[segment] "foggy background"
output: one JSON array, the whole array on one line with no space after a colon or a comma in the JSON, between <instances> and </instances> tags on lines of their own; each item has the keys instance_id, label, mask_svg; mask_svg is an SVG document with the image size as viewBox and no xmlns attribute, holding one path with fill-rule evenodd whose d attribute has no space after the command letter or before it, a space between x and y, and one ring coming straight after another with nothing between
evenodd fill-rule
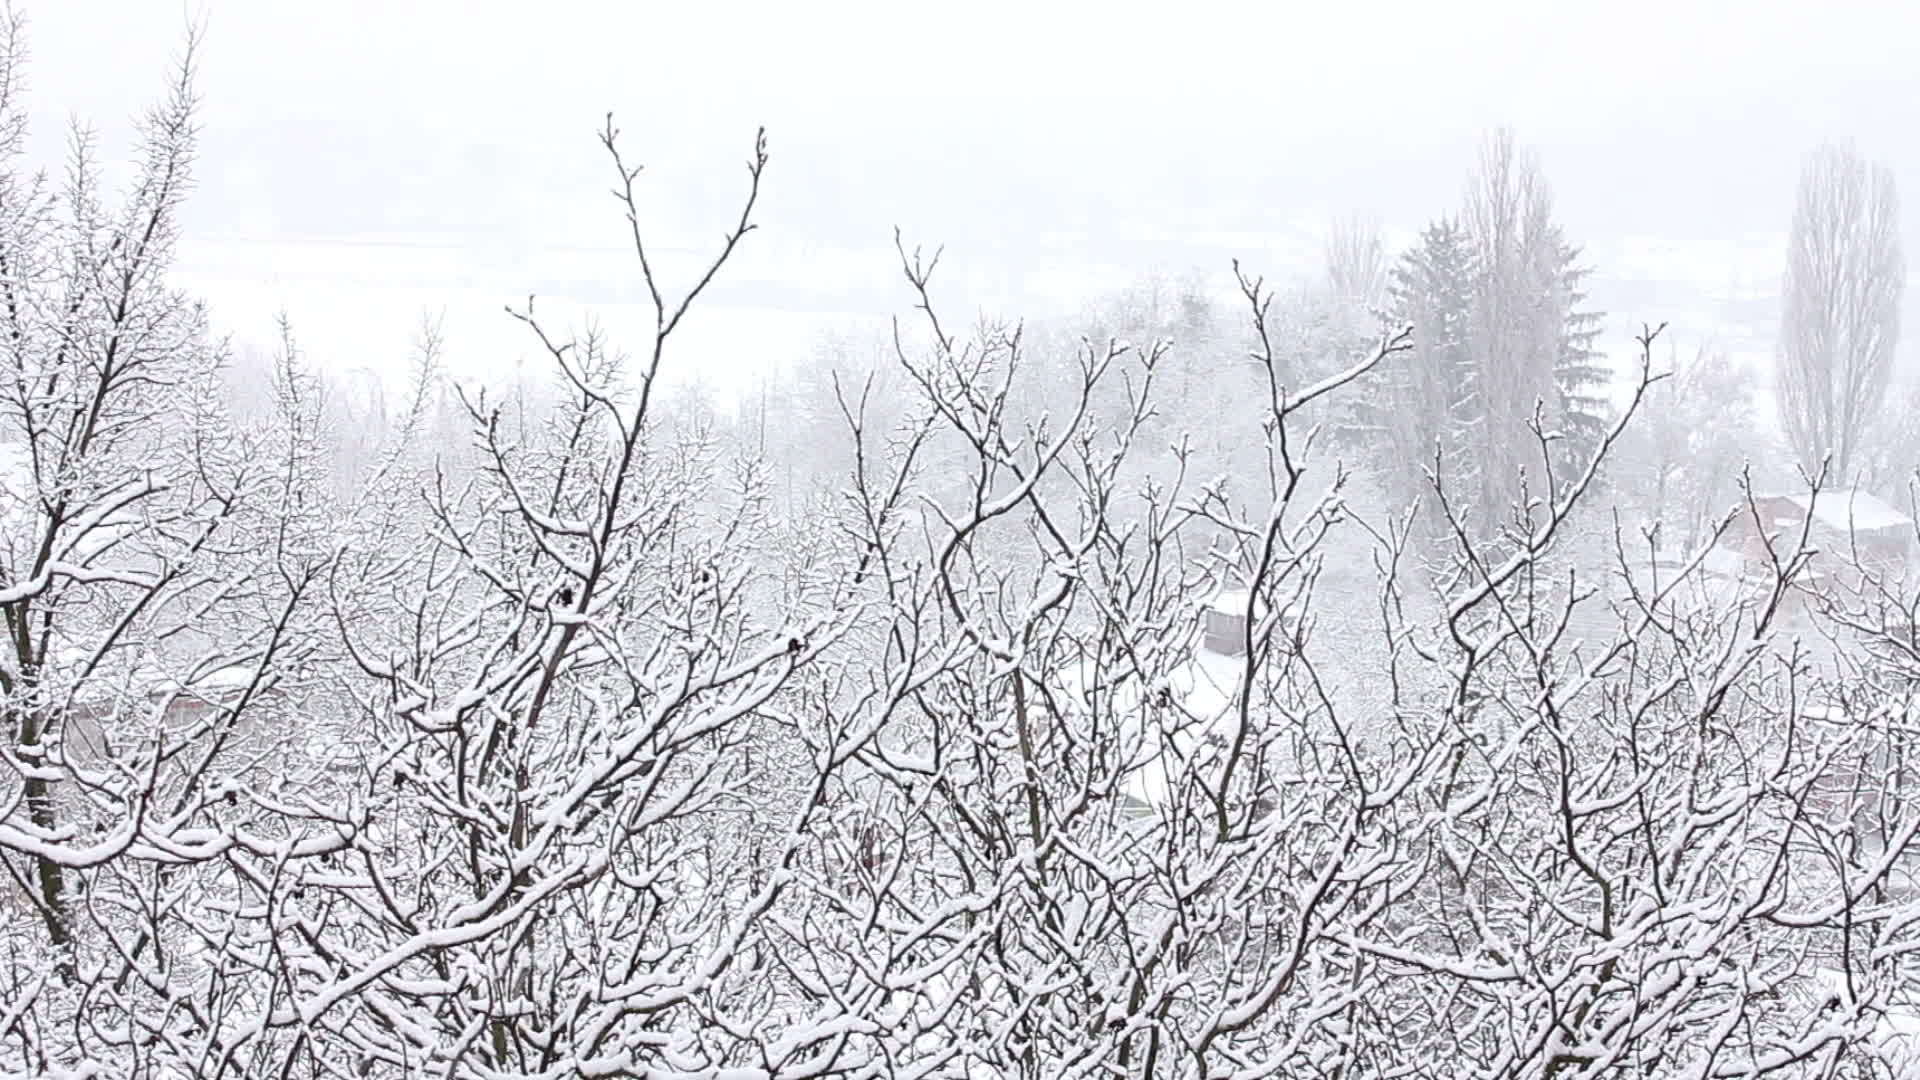
<instances>
[{"instance_id":1,"label":"foggy background","mask_svg":"<svg viewBox=\"0 0 1920 1080\"><path fill-rule=\"evenodd\" d=\"M883 5L42 0L0 28L0 123L0 618L0 1076L349 1076L961 1077L1920 1076L1920 303L1894 193L1920 191L1920 5L1530 4ZM629 198L596 135L612 110L624 160L648 165ZM931 285L894 252L894 229L945 258ZM174 68L191 25L203 32L194 79Z\"/></svg>"},{"instance_id":2,"label":"foggy background","mask_svg":"<svg viewBox=\"0 0 1920 1080\"><path fill-rule=\"evenodd\" d=\"M705 255L734 211L755 126L767 125L773 161L756 234L712 292L707 316L689 327L676 373L739 391L773 367L803 362L821 334L877 323L909 306L890 247L896 223L911 243L947 246L942 295L952 310L1036 317L1066 313L1149 274L1202 271L1224 291L1231 257L1277 280L1315 271L1330 222L1357 212L1380 221L1392 254L1426 222L1457 205L1482 132L1504 124L1536 152L1571 240L1585 247L1609 355L1627 356L1640 323L1666 320L1681 351L1712 341L1747 363L1770 356L1795 178L1803 155L1824 138L1849 138L1911 190L1920 174L1920 12L1898 4L1541 3L1184 5L973 4L923 12L875 2L808 6L552 3L533 19L522 5L441 2L296 4L209 0L196 6L113 0L31 10L36 155L56 161L69 108L97 126L108 167L124 156L130 117L157 93L189 19L205 23L203 165L176 280L209 300L216 323L242 343L269 344L282 307L317 364L399 376L423 311L443 312L453 366L483 377L509 370L528 345L499 305L537 292L551 311L583 303L617 333L641 299L594 131L610 108L639 160L657 244ZM1920 249L1920 214L1905 214L1906 249ZM1916 325L1920 289L1906 290L1907 325Z\"/></svg>"}]
</instances>

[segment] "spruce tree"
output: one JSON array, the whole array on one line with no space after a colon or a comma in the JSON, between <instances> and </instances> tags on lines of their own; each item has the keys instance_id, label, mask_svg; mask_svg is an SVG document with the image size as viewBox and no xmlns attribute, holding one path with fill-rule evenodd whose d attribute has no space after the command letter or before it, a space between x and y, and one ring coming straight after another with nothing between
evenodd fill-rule
<instances>
[{"instance_id":1,"label":"spruce tree","mask_svg":"<svg viewBox=\"0 0 1920 1080\"><path fill-rule=\"evenodd\" d=\"M1604 314L1587 308L1586 282L1593 270L1580 262L1580 250L1561 238L1558 247L1558 263L1554 294L1558 307L1557 316L1561 334L1554 373L1560 400L1560 427L1566 438L1563 447L1565 465L1582 470L1590 462L1607 430L1609 406L1605 394L1612 375L1596 343L1603 329Z\"/></svg>"},{"instance_id":2,"label":"spruce tree","mask_svg":"<svg viewBox=\"0 0 1920 1080\"><path fill-rule=\"evenodd\" d=\"M1393 360L1381 377L1381 390L1371 411L1371 425L1390 454L1384 485L1389 495L1402 502L1420 499L1429 509L1428 523L1437 529L1442 523L1431 513L1437 508L1424 472L1438 463L1442 480L1451 490L1476 489L1480 483L1476 459L1469 451L1470 429L1480 411L1477 374L1470 348L1470 321L1476 252L1457 220L1443 219L1428 226L1417 245L1401 258L1390 274L1389 302L1394 324L1413 327L1412 349Z\"/></svg>"}]
</instances>

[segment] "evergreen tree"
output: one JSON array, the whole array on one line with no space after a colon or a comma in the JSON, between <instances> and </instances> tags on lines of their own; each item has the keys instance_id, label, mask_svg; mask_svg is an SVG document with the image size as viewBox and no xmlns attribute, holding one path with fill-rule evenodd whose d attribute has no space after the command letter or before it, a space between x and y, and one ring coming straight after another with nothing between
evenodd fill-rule
<instances>
[{"instance_id":1,"label":"evergreen tree","mask_svg":"<svg viewBox=\"0 0 1920 1080\"><path fill-rule=\"evenodd\" d=\"M1580 262L1580 249L1560 239L1555 293L1561 337L1554 373L1559 396L1567 465L1584 470L1607 430L1609 405L1604 394L1612 376L1597 345L1605 314L1587 308L1586 282L1593 270Z\"/></svg>"},{"instance_id":2,"label":"evergreen tree","mask_svg":"<svg viewBox=\"0 0 1920 1080\"><path fill-rule=\"evenodd\" d=\"M1562 240L1559 261L1559 301L1561 305L1561 347L1553 369L1553 379L1560 387L1563 428L1580 453L1579 462L1584 467L1607 432L1607 383L1614 379L1597 345L1605 314L1586 306L1586 281L1595 268L1580 263L1580 249Z\"/></svg>"},{"instance_id":3,"label":"evergreen tree","mask_svg":"<svg viewBox=\"0 0 1920 1080\"><path fill-rule=\"evenodd\" d=\"M1390 455L1382 480L1387 494L1400 503L1420 499L1429 508L1429 526L1441 526L1424 472L1438 461L1442 478L1451 487L1478 488L1477 461L1468 450L1470 431L1480 410L1476 372L1469 346L1475 250L1457 220L1443 219L1428 226L1416 247L1406 253L1390 273L1389 306L1394 325L1413 327L1413 348L1398 357L1381 373L1379 390L1364 421Z\"/></svg>"}]
</instances>

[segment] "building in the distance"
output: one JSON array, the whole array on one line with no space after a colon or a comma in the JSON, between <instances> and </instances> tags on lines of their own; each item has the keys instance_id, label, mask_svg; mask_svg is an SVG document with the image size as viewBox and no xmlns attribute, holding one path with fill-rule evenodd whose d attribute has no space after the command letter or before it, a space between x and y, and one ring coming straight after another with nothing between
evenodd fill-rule
<instances>
[{"instance_id":1,"label":"building in the distance","mask_svg":"<svg viewBox=\"0 0 1920 1080\"><path fill-rule=\"evenodd\" d=\"M1737 514L1720 545L1739 554L1751 570L1770 567L1769 541L1783 556L1805 531L1810 545L1828 557L1825 571L1857 561L1861 567L1882 574L1902 574L1912 565L1916 551L1914 522L1907 514L1868 492L1852 489L1827 489L1814 494L1806 491L1753 496L1751 512Z\"/></svg>"},{"instance_id":2,"label":"building in the distance","mask_svg":"<svg viewBox=\"0 0 1920 1080\"><path fill-rule=\"evenodd\" d=\"M1920 550L1912 517L1877 496L1857 489L1826 489L1814 494L1806 491L1754 495L1749 506L1737 513L1715 549L1723 575L1736 579L1769 581L1777 562L1783 566L1803 537L1816 555L1796 574L1797 593L1789 598L1782 613L1792 619L1819 606L1823 597L1830 601L1858 598L1864 585L1869 594L1884 586L1894 587L1920 578Z\"/></svg>"}]
</instances>

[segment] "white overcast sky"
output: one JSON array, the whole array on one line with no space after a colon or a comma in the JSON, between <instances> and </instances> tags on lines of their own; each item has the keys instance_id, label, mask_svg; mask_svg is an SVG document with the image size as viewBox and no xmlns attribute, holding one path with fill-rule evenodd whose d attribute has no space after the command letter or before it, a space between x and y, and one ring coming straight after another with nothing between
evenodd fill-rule
<instances>
[{"instance_id":1,"label":"white overcast sky","mask_svg":"<svg viewBox=\"0 0 1920 1080\"><path fill-rule=\"evenodd\" d=\"M1824 137L1847 137L1895 169L1909 196L1908 251L1920 252L1920 5L1903 3L1611 2L1096 4L1044 2L947 4L197 0L25 0L34 57L32 83L42 155L58 155L61 124L78 113L123 147L129 118L160 86L189 18L203 18L204 155L181 278L212 301L218 321L244 340L269 340L273 312L284 305L313 356L339 368L397 366L423 309L443 310L461 364L496 371L526 348L498 305L531 292L594 307L618 331L638 297L592 133L609 108L650 170L646 190L664 247L693 251L712 244L740 193L754 126L767 124L772 154L762 224L691 341L688 361L725 386L763 365L803 358L820 329L908 308L888 255L892 227L949 250L948 294L956 308L1045 313L1149 271L1222 270L1231 256L1280 274L1308 263L1327 220L1359 210L1406 231L1455 206L1482 131L1506 123L1539 154L1566 224L1603 273L1764 294L1775 273L1800 156Z\"/></svg>"}]
</instances>

